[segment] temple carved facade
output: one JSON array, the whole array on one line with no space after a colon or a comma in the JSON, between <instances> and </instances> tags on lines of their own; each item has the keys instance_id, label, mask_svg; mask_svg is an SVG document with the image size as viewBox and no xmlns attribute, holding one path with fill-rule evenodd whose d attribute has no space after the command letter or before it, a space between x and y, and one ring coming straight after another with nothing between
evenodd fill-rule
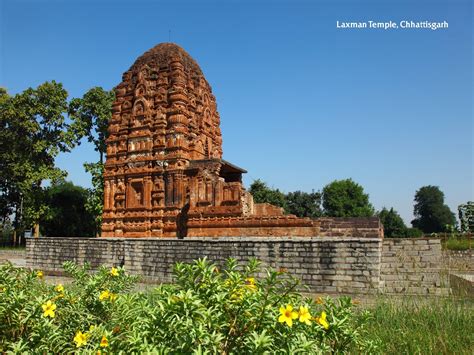
<instances>
[{"instance_id":1,"label":"temple carved facade","mask_svg":"<svg viewBox=\"0 0 474 355\"><path fill-rule=\"evenodd\" d=\"M283 214L282 209L271 205L254 203L251 194L244 189L241 176L246 171L222 159L222 137L220 127L220 119L214 95L199 66L183 49L173 43L162 43L144 53L123 76L123 80L116 88L116 98L110 123L104 177L104 205L102 231L102 237L170 237L267 236L314 236L319 234L319 223L312 220Z\"/></svg>"}]
</instances>

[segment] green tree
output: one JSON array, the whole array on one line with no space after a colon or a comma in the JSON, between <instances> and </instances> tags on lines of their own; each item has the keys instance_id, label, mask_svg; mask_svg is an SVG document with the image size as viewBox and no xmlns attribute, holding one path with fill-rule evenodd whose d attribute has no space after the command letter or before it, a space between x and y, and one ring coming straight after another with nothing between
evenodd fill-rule
<instances>
[{"instance_id":1,"label":"green tree","mask_svg":"<svg viewBox=\"0 0 474 355\"><path fill-rule=\"evenodd\" d=\"M285 194L280 191L281 190L269 188L266 183L257 178L251 185L249 191L252 195L256 203L267 203L284 208L286 207L286 203Z\"/></svg>"},{"instance_id":2,"label":"green tree","mask_svg":"<svg viewBox=\"0 0 474 355\"><path fill-rule=\"evenodd\" d=\"M322 216L321 205L321 193L315 192L308 193L300 191L296 191L294 192L290 192L285 196L286 202L286 212L295 215L299 217L307 217L314 218Z\"/></svg>"},{"instance_id":3,"label":"green tree","mask_svg":"<svg viewBox=\"0 0 474 355\"><path fill-rule=\"evenodd\" d=\"M468 232L473 233L474 231L474 202L472 201L468 201L467 203L459 205L458 208L458 215L460 222L460 228L461 232Z\"/></svg>"},{"instance_id":4,"label":"green tree","mask_svg":"<svg viewBox=\"0 0 474 355\"><path fill-rule=\"evenodd\" d=\"M446 231L446 225L455 225L456 221L455 216L444 202L444 193L436 186L423 186L416 192L414 200L415 201L414 210L415 219L411 222L414 227L419 229L426 233L441 232Z\"/></svg>"},{"instance_id":5,"label":"green tree","mask_svg":"<svg viewBox=\"0 0 474 355\"><path fill-rule=\"evenodd\" d=\"M85 206L87 202L88 192L87 190L70 182L61 181L45 189L45 196L44 200L48 208L48 213L45 215L41 225L42 234L49 237L82 237L86 236L93 237L95 230L95 223L94 216L86 210Z\"/></svg>"},{"instance_id":6,"label":"green tree","mask_svg":"<svg viewBox=\"0 0 474 355\"><path fill-rule=\"evenodd\" d=\"M46 180L54 181L65 176L66 172L62 171L55 166L54 160L59 153L69 151L74 145L74 137L65 121L65 115L68 109L67 98L68 94L61 84L54 81L43 83L35 89L31 88L13 96L9 96L4 89L0 91L0 187L2 199L1 208L3 213L15 213L14 229L35 224L35 236L39 233L38 221L43 217L47 210L42 198L43 191L42 182Z\"/></svg>"},{"instance_id":7,"label":"green tree","mask_svg":"<svg viewBox=\"0 0 474 355\"><path fill-rule=\"evenodd\" d=\"M407 228L403 220L397 212L392 208L389 210L384 207L382 210L376 213L384 227L384 233L385 237L403 237L407 236Z\"/></svg>"},{"instance_id":8,"label":"green tree","mask_svg":"<svg viewBox=\"0 0 474 355\"><path fill-rule=\"evenodd\" d=\"M97 234L100 234L100 227L102 219L104 189L103 188L104 156L106 152L106 140L108 137L108 127L112 114L112 107L115 97L114 91L107 91L100 87L94 87L84 94L83 98L76 98L71 101L69 107L69 114L73 121L72 127L78 138L86 137L88 141L94 144L94 148L99 154L99 161L95 163L84 163L85 170L91 174L92 178L92 188L88 190L88 196L86 206L87 210L94 215L95 219Z\"/></svg>"},{"instance_id":9,"label":"green tree","mask_svg":"<svg viewBox=\"0 0 474 355\"><path fill-rule=\"evenodd\" d=\"M104 155L106 151L106 140L108 136L108 126L112 113L112 107L115 97L114 91L107 91L100 87L94 87L85 93L82 98L76 98L72 99L69 105L69 115L73 121L72 128L75 132L78 138L86 137L88 141L94 144L94 148L99 154L99 162L103 164Z\"/></svg>"},{"instance_id":10,"label":"green tree","mask_svg":"<svg viewBox=\"0 0 474 355\"><path fill-rule=\"evenodd\" d=\"M358 184L351 179L347 179L343 180L336 180L325 186L322 193L324 214L327 216L336 217L369 217L374 215L374 207L370 204L368 194L365 194L362 186Z\"/></svg>"},{"instance_id":11,"label":"green tree","mask_svg":"<svg viewBox=\"0 0 474 355\"><path fill-rule=\"evenodd\" d=\"M87 211L94 217L95 229L95 235L100 235L101 229L103 207L104 201L104 181L103 177L104 169L104 164L100 162L95 163L86 163L84 164L86 171L90 173L92 177L92 188L87 190L87 200L85 206Z\"/></svg>"}]
</instances>

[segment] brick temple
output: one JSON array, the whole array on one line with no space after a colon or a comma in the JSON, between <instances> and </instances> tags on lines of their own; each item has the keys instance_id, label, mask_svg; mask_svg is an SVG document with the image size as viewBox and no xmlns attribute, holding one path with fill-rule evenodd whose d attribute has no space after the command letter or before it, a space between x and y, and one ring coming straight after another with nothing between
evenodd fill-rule
<instances>
[{"instance_id":1,"label":"brick temple","mask_svg":"<svg viewBox=\"0 0 474 355\"><path fill-rule=\"evenodd\" d=\"M116 98L110 123L104 177L104 206L102 230L102 237L179 237L258 236L315 236L319 234L319 222L284 214L281 208L268 204L254 203L252 196L242 185L242 175L245 170L222 159L222 137L220 127L220 119L214 95L199 66L190 55L177 45L163 42L140 56L123 76L123 80L116 88Z\"/></svg>"}]
</instances>

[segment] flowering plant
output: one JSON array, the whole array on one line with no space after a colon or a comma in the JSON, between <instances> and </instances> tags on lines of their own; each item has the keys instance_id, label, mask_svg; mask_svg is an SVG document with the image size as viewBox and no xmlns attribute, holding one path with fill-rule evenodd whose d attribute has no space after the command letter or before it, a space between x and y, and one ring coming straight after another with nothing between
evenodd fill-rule
<instances>
[{"instance_id":1,"label":"flowering plant","mask_svg":"<svg viewBox=\"0 0 474 355\"><path fill-rule=\"evenodd\" d=\"M174 268L174 284L162 284L150 290L138 291L133 288L138 278L130 276L121 268L100 268L98 272L91 273L88 265L81 266L68 262L64 266L72 281L68 284L51 284L37 276L37 272L6 265L0 266L0 285L2 289L0 300L0 352L65 353L75 352L98 353L239 353L284 353L373 352L378 345L364 337L368 317L353 317L354 304L349 297L342 297L338 299L305 297L300 294L301 284L285 271L262 270L257 260L251 260L245 265L240 265L232 258L223 265L218 266L203 258L191 264L178 263Z\"/></svg>"}]
</instances>

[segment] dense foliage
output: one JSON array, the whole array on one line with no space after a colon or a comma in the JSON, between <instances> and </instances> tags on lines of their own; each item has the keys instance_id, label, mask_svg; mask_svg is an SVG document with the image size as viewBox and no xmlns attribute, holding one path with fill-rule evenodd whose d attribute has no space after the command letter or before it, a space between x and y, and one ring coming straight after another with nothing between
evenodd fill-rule
<instances>
[{"instance_id":1,"label":"dense foliage","mask_svg":"<svg viewBox=\"0 0 474 355\"><path fill-rule=\"evenodd\" d=\"M62 181L52 185L45 190L45 202L49 211L41 225L42 235L50 237L93 237L95 232L95 225L94 216L86 210L85 206L88 198L88 191L80 186L76 186L70 182Z\"/></svg>"},{"instance_id":2,"label":"dense foliage","mask_svg":"<svg viewBox=\"0 0 474 355\"><path fill-rule=\"evenodd\" d=\"M365 194L363 187L355 182L351 179L346 179L344 180L336 180L324 187L322 192L323 200L323 206L325 215L333 217L369 217L374 215L374 207L370 204L368 194Z\"/></svg>"},{"instance_id":3,"label":"dense foliage","mask_svg":"<svg viewBox=\"0 0 474 355\"><path fill-rule=\"evenodd\" d=\"M296 191L294 192L289 192L286 196L286 211L291 214L301 217L309 217L313 218L322 216L321 205L321 193L315 192L308 193L300 191Z\"/></svg>"},{"instance_id":4,"label":"dense foliage","mask_svg":"<svg viewBox=\"0 0 474 355\"><path fill-rule=\"evenodd\" d=\"M449 226L454 226L456 222L455 216L444 202L444 193L436 186L423 186L416 192L414 200L415 201L414 210L414 214L415 218L412 222L413 227L420 229L425 233L443 232L448 230Z\"/></svg>"},{"instance_id":5,"label":"dense foliage","mask_svg":"<svg viewBox=\"0 0 474 355\"><path fill-rule=\"evenodd\" d=\"M286 213L295 215L299 217L310 217L312 218L322 216L321 205L321 194L318 192L314 192L308 193L300 191L290 192L285 194L278 189L271 188L264 182L257 178L251 185L249 190L253 197L256 203L269 203L283 208Z\"/></svg>"},{"instance_id":6,"label":"dense foliage","mask_svg":"<svg viewBox=\"0 0 474 355\"><path fill-rule=\"evenodd\" d=\"M95 222L95 233L100 235L100 228L102 219L104 188L103 172L104 170L104 156L107 148L106 141L108 134L108 125L112 115L112 107L115 97L114 91L107 91L100 87L94 87L85 93L82 98L75 98L71 100L69 107L69 115L73 121L72 128L79 142L81 138L86 137L89 142L93 143L95 149L99 154L99 162L84 163L85 170L92 175L92 188L88 189L88 196L85 206L88 212L94 216Z\"/></svg>"},{"instance_id":7,"label":"dense foliage","mask_svg":"<svg viewBox=\"0 0 474 355\"><path fill-rule=\"evenodd\" d=\"M469 201L464 204L459 205L458 208L458 215L460 222L460 231L463 232L467 232L474 233L474 203L473 201Z\"/></svg>"},{"instance_id":8,"label":"dense foliage","mask_svg":"<svg viewBox=\"0 0 474 355\"><path fill-rule=\"evenodd\" d=\"M71 100L68 111L71 119L73 120L72 129L75 133L76 138L79 139L86 137L88 141L94 144L94 148L99 154L99 162L103 163L104 155L106 151L106 140L108 136L108 124L112 114L112 107L115 97L114 91L107 91L100 87L94 87L85 93L82 98L75 98Z\"/></svg>"},{"instance_id":9,"label":"dense foliage","mask_svg":"<svg viewBox=\"0 0 474 355\"><path fill-rule=\"evenodd\" d=\"M108 124L112 111L112 105L115 96L113 91L106 91L99 87L92 88L81 98L74 98L68 104L68 94L61 84L54 81L42 83L36 89L31 88L10 97L5 89L0 88L0 224L4 224L14 215L14 230L29 228L34 224L38 233L39 222L48 219L48 209L43 182L63 179L68 174L55 166L55 159L60 152L67 152L85 137L94 145L99 154L99 162L85 164L86 171L91 172L93 186L88 192L86 209L95 216L97 231L100 224L103 201L102 171L103 159L105 153ZM69 114L71 125L65 122Z\"/></svg>"},{"instance_id":10,"label":"dense foliage","mask_svg":"<svg viewBox=\"0 0 474 355\"><path fill-rule=\"evenodd\" d=\"M343 297L338 300L305 298L295 291L298 283L283 271L267 270L263 279L255 278L260 271L255 260L240 268L231 258L222 269L204 259L188 264L177 264L175 268L175 284L163 285L147 292L130 292L135 280L119 268L108 269L103 267L96 273L89 273L87 268L70 263L65 264L66 271L74 278L70 285L50 285L42 281L42 271L30 271L6 265L0 267L0 352L69 353L76 351L91 353L190 353L253 354L276 353L342 353L352 349L365 353L374 352L377 342L369 340L365 331L369 317L367 312L355 318L351 298Z\"/></svg>"},{"instance_id":11,"label":"dense foliage","mask_svg":"<svg viewBox=\"0 0 474 355\"><path fill-rule=\"evenodd\" d=\"M285 194L278 189L274 189L269 187L266 183L259 179L256 179L250 186L249 192L251 193L254 199L254 202L259 203L267 203L284 208L286 207L286 201Z\"/></svg>"},{"instance_id":12,"label":"dense foliage","mask_svg":"<svg viewBox=\"0 0 474 355\"><path fill-rule=\"evenodd\" d=\"M68 108L67 98L68 94L61 84L53 81L43 83L34 89L30 88L13 96L8 95L5 90L0 91L0 207L3 221L15 212L15 228L35 224L43 217L46 211L43 195L42 181L47 180L55 180L63 177L67 174L55 166L54 158L61 152L69 151L73 147L74 137L64 119Z\"/></svg>"},{"instance_id":13,"label":"dense foliage","mask_svg":"<svg viewBox=\"0 0 474 355\"><path fill-rule=\"evenodd\" d=\"M403 220L397 212L392 208L389 210L384 207L382 210L376 213L384 227L384 237L407 237L407 228Z\"/></svg>"}]
</instances>

